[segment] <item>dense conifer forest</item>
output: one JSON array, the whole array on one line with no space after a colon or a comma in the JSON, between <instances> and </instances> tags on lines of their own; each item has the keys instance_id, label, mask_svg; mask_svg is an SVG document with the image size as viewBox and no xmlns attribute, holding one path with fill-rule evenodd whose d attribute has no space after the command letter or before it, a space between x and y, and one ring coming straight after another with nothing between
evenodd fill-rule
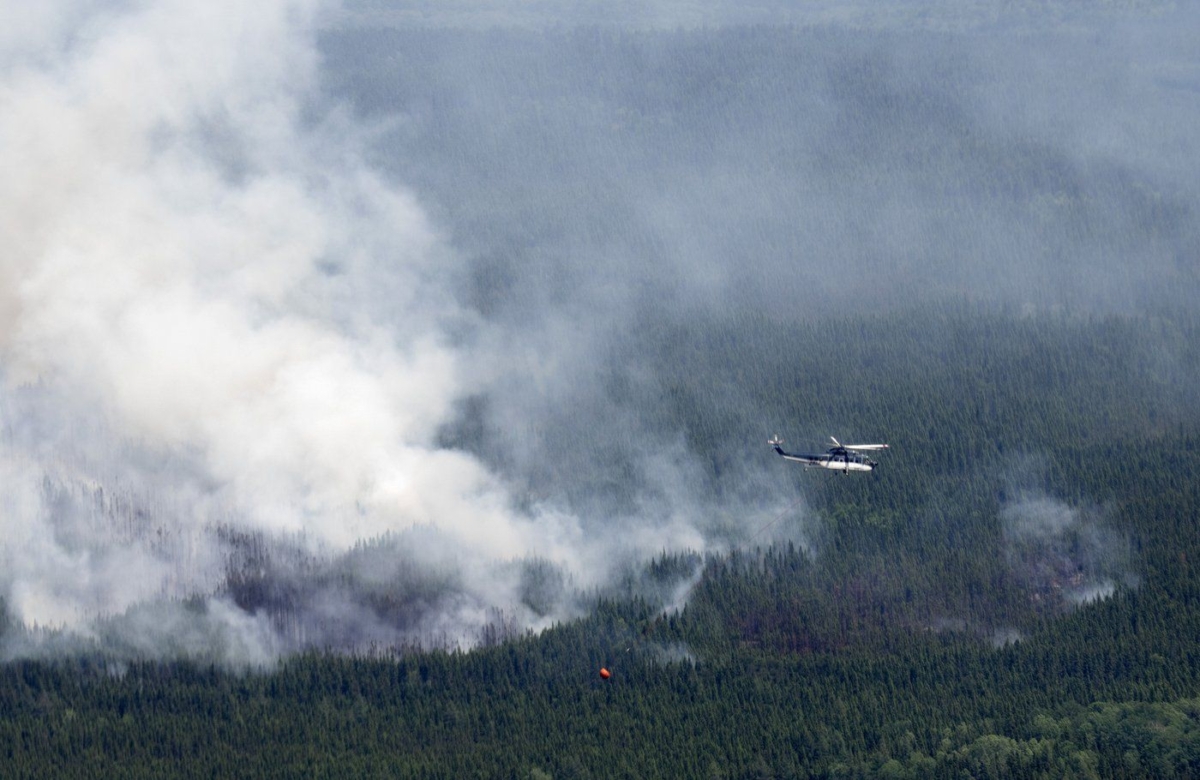
<instances>
[{"instance_id":1,"label":"dense conifer forest","mask_svg":"<svg viewBox=\"0 0 1200 780\"><path fill-rule=\"evenodd\" d=\"M331 30L322 37L325 87L370 128L372 162L410 186L452 243L461 348L518 364L516 390L485 375L436 434L441 447L467 452L507 481L522 507L552 497L596 534L632 532L642 511L685 497L708 549L642 549L613 582L583 586L546 561L520 561L522 610L554 625L535 631L497 613L468 647L437 635L377 643L312 624L312 604L334 590L378 625L410 627L454 598L453 582L377 577L365 562L400 554L398 537L365 539L335 564L286 559L296 551L263 535L221 530L229 559L213 602L199 596L174 605L197 617L222 602L304 640L266 665L228 665L228 654L142 652L119 642L127 615L107 616L83 639L56 645L56 629L23 624L0 602L0 647L43 647L0 663L0 775L6 778L322 777L491 778L1132 778L1200 776L1200 570L1200 276L1191 184L1118 159L1079 159L1055 139L985 121L976 97L1022 78L996 75L1021 58L988 37L758 27L726 30ZM781 461L765 443L776 432L795 450L825 447L826 436L890 443L875 472L845 476ZM677 457L684 490L672 494L646 467L662 450ZM516 342L559 375L524 375ZM1064 36L1093 63L1102 57L1087 36Z\"/></svg>"},{"instance_id":2,"label":"dense conifer forest","mask_svg":"<svg viewBox=\"0 0 1200 780\"><path fill-rule=\"evenodd\" d=\"M348 658L315 653L284 660L276 669L238 673L195 662L128 663L87 656L64 662L14 662L0 669L0 737L8 777L165 776L692 777L1118 777L1185 776L1200 769L1197 578L1200 445L1192 394L1197 370L1193 319L1027 316L953 307L814 323L793 329L786 356L771 355L758 392L789 397L798 417L814 409L870 430L887 422L893 448L877 472L860 477L801 471L778 461L780 482L803 481L809 502L779 524L807 523L807 542L754 545L724 555L666 554L655 559L619 592L597 596L589 615L536 635L493 638L474 651L398 651ZM699 448L745 421L693 413L682 383L670 403ZM686 606L675 612L644 596L647 583L694 582ZM1025 495L1057 503L1043 528L1006 510ZM839 376L841 391L808 399L806 376ZM1143 367L1148 360L1170 366L1171 381ZM711 449L713 470L721 469L722 451ZM1163 334L1177 347L1166 361ZM706 366L714 381L736 381Z\"/></svg>"}]
</instances>

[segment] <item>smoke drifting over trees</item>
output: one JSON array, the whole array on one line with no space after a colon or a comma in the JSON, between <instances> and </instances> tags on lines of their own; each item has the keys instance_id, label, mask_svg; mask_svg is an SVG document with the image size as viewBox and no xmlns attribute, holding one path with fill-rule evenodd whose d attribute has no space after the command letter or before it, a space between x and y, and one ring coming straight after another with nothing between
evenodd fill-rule
<instances>
[{"instance_id":1,"label":"smoke drifting over trees","mask_svg":"<svg viewBox=\"0 0 1200 780\"><path fill-rule=\"evenodd\" d=\"M443 545L500 559L528 552L546 532L506 508L503 487L473 458L435 445L436 430L464 391L449 324L459 315L443 281L455 262L410 194L384 181L361 162L358 132L326 109L314 89L318 57L311 38L319 9L312 3L276 3L251 9L167 3L140 8L85 9L68 30L46 27L41 48L9 65L5 85L4 283L5 467L13 533L6 538L6 599L14 615L27 622L78 627L151 598L210 593L228 556L220 528L294 539L313 554L328 554L399 528L427 524Z\"/></svg>"},{"instance_id":2,"label":"smoke drifting over trees","mask_svg":"<svg viewBox=\"0 0 1200 780\"><path fill-rule=\"evenodd\" d=\"M1189 47L1196 14L1168 9L1144 19L1110 11L1038 32L1024 25L913 26L905 4L892 8L904 23L869 25L826 9L812 18L684 19L667 3L621 27L532 27L491 30L488 15L461 3L412 26L414 6L275 1L262 3L57 3L22 13L0 56L0 248L0 512L0 592L11 620L69 633L10 632L7 654L41 653L85 638L121 654L188 654L256 664L301 647L359 649L421 643L474 644L489 631L537 628L578 612L578 597L630 579L630 567L664 551L719 552L750 541L793 540L820 552L821 536L793 479L781 479L760 440L774 431L886 437L901 429L876 385L848 389L797 345L840 344L839 326L889 327L869 315L963 302L1035 317L1048 311L1137 317L1192 307L1197 299L1197 106L1200 66ZM1096 365L1129 367L1131 386L1162 426L1186 417L1197 358L1187 337L1166 328L1117 346ZM847 340L856 379L887 362L862 334ZM958 347L951 332L914 348L935 372ZM772 21L813 26L678 29L674 26ZM1013 549L1029 546L1017 509L1008 509ZM692 573L661 588L663 606L676 604ZM798 513L756 538L759 529L799 500Z\"/></svg>"}]
</instances>

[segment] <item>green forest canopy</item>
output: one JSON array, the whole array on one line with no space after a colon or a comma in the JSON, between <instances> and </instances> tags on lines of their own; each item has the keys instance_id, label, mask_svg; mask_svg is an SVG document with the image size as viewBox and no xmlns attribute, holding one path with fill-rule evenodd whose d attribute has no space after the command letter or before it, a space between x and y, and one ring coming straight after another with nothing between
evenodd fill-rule
<instances>
[{"instance_id":1,"label":"green forest canopy","mask_svg":"<svg viewBox=\"0 0 1200 780\"><path fill-rule=\"evenodd\" d=\"M1197 769L1197 588L1198 431L1192 402L1196 322L1179 318L1017 316L967 307L812 323L791 331L789 360L766 360L761 404L796 404L795 413L847 420L858 430L886 430L895 447L877 472L858 478L800 471L778 460L780 481L804 480L807 510L781 522L806 524L807 545L756 546L724 556L662 555L617 593L597 594L589 617L469 652L386 652L380 657L301 656L255 674L224 671L195 662L119 663L99 657L60 662L13 662L0 669L0 745L15 776L185 776L235 771L243 776L395 774L414 777L509 776L906 776L1183 776ZM721 441L739 418L697 414L682 382L671 402L699 449ZM664 614L645 583L674 583L695 580L685 608ZM1045 528L1012 513L1029 501L1055 512ZM840 392L805 395L809 376L838 376ZM596 675L602 665L615 672L607 683Z\"/></svg>"}]
</instances>

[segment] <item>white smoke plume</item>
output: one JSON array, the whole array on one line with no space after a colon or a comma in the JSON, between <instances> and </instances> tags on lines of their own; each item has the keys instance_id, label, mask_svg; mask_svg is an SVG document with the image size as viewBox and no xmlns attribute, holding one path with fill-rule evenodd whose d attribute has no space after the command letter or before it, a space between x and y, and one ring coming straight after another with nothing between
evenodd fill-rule
<instances>
[{"instance_id":1,"label":"white smoke plume","mask_svg":"<svg viewBox=\"0 0 1200 780\"><path fill-rule=\"evenodd\" d=\"M1073 607L1110 597L1119 584L1129 586L1137 583L1132 572L1130 542L1107 521L1103 510L1095 507L1074 507L1044 494L1021 494L1001 508L1000 517L1006 556L1014 573L1028 588L1032 598L1049 606Z\"/></svg>"},{"instance_id":2,"label":"white smoke plume","mask_svg":"<svg viewBox=\"0 0 1200 780\"><path fill-rule=\"evenodd\" d=\"M516 512L504 485L472 456L437 445L438 432L467 393L469 376L457 341L471 324L451 295L456 259L412 195L378 177L363 160L362 134L342 113L318 100L318 58L313 38L323 7L313 0L64 3L4 4L10 25L0 62L0 420L0 589L10 620L61 630L136 654L186 653L257 664L294 645L387 643L438 636L464 643L499 613L524 628L570 608L559 602L532 609L517 559L532 555L570 573L602 571L613 541L587 542L575 518L536 507ZM651 550L703 541L686 523L638 537ZM405 604L386 604L384 591L400 582L411 584ZM287 607L266 615L284 587ZM36 651L10 641L8 655ZM299 569L280 562L288 549Z\"/></svg>"}]
</instances>

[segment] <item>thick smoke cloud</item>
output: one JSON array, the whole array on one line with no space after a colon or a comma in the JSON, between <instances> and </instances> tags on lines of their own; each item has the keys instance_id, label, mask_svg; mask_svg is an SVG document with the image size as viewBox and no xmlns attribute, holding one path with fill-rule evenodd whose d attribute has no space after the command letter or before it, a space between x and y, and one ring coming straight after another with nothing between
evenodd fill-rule
<instances>
[{"instance_id":1,"label":"thick smoke cloud","mask_svg":"<svg viewBox=\"0 0 1200 780\"><path fill-rule=\"evenodd\" d=\"M0 148L6 174L0 188L0 476L6 532L0 545L0 589L8 619L33 631L11 631L3 651L9 656L91 646L121 655L191 655L253 665L302 647L358 650L433 643L455 646L543 625L576 611L573 593L602 585L633 556L712 547L689 512L689 453L668 440L661 456L634 464L649 488L631 499L608 533L593 533L576 503L529 490L452 441L480 382L513 382L513 366L490 360L476 312L459 301L469 268L411 192L367 163L372 133L322 92L316 34L331 10L313 0L280 0L264 3L58 3L18 14L22 36L5 50L0 88ZM523 378L554 384L558 366L533 340ZM737 538L743 523L722 520L713 539Z\"/></svg>"},{"instance_id":2,"label":"thick smoke cloud","mask_svg":"<svg viewBox=\"0 0 1200 780\"><path fill-rule=\"evenodd\" d=\"M0 592L10 619L51 630L7 635L6 654L48 651L83 639L123 654L183 653L256 663L300 647L368 648L427 642L473 643L491 631L543 626L578 609L573 593L603 586L639 556L806 537L798 522L767 523L798 500L764 464L762 437L793 424L754 398L778 366L744 358L745 322L779 320L986 292L1008 303L1128 311L1187 300L1196 291L1195 166L1195 73L1182 55L1188 24L1082 27L1039 39L1036 23L994 40L967 23L967 38L891 30L866 19L913 19L907 4L855 14L832 2L799 19L757 3L751 19L720 3L704 19L684 18L696 4L590 4L567 24L618 6L637 29L763 21L847 26L622 38L594 28L552 34L416 30L385 38L361 27L414 19L484 30L556 4L395 4L277 0L257 4L65 1L8 8L0 45L0 288ZM689 581L664 589L664 607L686 598ZM845 438L882 434L821 420ZM1112 64L1113 47L1146 66ZM720 378L697 367L728 365Z\"/></svg>"}]
</instances>

